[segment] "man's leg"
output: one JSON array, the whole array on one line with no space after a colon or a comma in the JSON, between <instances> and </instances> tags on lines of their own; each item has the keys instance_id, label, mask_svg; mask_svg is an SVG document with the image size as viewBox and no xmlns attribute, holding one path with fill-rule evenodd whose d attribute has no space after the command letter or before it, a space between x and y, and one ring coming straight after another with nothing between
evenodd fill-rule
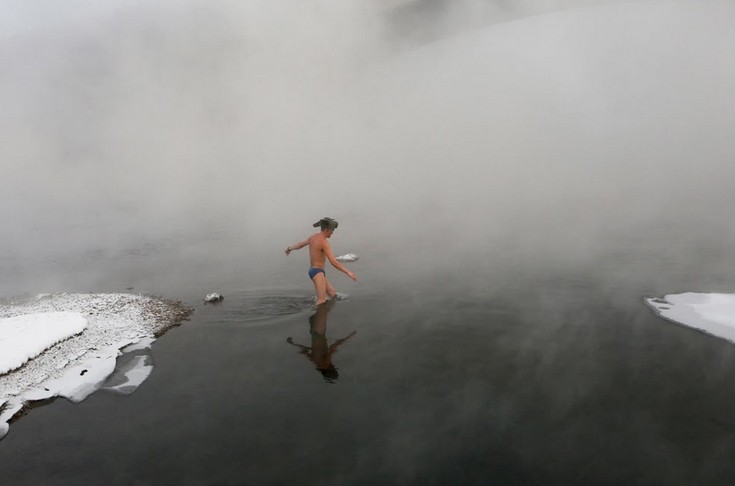
<instances>
[{"instance_id":1,"label":"man's leg","mask_svg":"<svg viewBox=\"0 0 735 486\"><path fill-rule=\"evenodd\" d=\"M315 287L316 297L316 304L319 305L327 301L327 283L325 274L323 272L319 272L312 279Z\"/></svg>"},{"instance_id":2,"label":"man's leg","mask_svg":"<svg viewBox=\"0 0 735 486\"><path fill-rule=\"evenodd\" d=\"M326 293L330 299L334 299L336 296L336 291L327 278L325 276L325 287Z\"/></svg>"}]
</instances>

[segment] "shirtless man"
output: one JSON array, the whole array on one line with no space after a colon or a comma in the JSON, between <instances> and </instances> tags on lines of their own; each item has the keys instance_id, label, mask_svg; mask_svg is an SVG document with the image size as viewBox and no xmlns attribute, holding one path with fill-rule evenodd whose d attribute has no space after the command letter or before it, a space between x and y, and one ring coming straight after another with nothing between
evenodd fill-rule
<instances>
[{"instance_id":1,"label":"shirtless man","mask_svg":"<svg viewBox=\"0 0 735 486\"><path fill-rule=\"evenodd\" d=\"M308 273L315 286L316 296L316 304L319 305L325 303L328 297L332 300L336 295L336 291L326 277L324 268L327 258L332 266L349 276L355 282L357 279L356 275L336 260L328 240L338 226L338 222L331 218L326 217L313 224L314 227L320 227L320 232L312 235L305 240L290 246L285 250L285 254L289 255L291 251L303 248L308 245L310 253L310 267Z\"/></svg>"}]
</instances>

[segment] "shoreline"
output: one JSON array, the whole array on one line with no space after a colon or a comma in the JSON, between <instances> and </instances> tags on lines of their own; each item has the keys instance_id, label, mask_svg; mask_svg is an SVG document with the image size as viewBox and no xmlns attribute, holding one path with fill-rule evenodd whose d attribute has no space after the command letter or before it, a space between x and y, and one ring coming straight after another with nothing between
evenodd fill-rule
<instances>
[{"instance_id":1,"label":"shoreline","mask_svg":"<svg viewBox=\"0 0 735 486\"><path fill-rule=\"evenodd\" d=\"M100 388L108 377L114 372L117 358L123 354L123 349L148 337L152 342L172 328L180 325L190 317L194 310L181 302L157 296L130 294L63 294L41 295L23 302L0 306L0 317L13 317L27 314L57 311L61 310L81 313L88 321L88 329L50 347L34 358L7 373L0 375L0 441L7 434L10 424L26 414L36 404L52 401L61 396L77 404Z\"/></svg>"}]
</instances>

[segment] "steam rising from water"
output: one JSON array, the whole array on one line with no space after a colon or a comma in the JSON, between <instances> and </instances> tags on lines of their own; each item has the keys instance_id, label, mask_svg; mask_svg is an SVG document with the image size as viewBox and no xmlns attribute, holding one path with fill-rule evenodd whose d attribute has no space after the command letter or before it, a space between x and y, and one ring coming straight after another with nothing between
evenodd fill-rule
<instances>
[{"instance_id":1,"label":"steam rising from water","mask_svg":"<svg viewBox=\"0 0 735 486\"><path fill-rule=\"evenodd\" d=\"M0 38L0 105L0 145L5 190L0 195L0 216L4 220L3 260L33 266L63 255L95 250L108 256L153 242L173 241L170 258L189 258L205 234L229 242L216 250L256 258L306 235L312 221L327 214L341 220L340 249L368 254L408 253L417 268L448 251L473 261L537 258L589 259L635 233L644 238L651 228L673 228L677 237L692 231L715 232L723 247L735 240L735 228L724 217L732 203L735 106L730 91L735 82L731 2L564 2L464 2L460 3L338 2L310 1L120 2L115 8L32 31L5 23L8 34Z\"/></svg>"}]
</instances>

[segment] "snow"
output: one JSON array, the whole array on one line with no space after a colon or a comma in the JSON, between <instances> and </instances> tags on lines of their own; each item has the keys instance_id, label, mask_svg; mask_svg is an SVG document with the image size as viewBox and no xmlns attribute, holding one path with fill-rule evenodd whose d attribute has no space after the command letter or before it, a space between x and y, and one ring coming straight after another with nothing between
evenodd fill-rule
<instances>
[{"instance_id":1,"label":"snow","mask_svg":"<svg viewBox=\"0 0 735 486\"><path fill-rule=\"evenodd\" d=\"M80 313L66 312L47 312L0 319L0 375L17 368L58 342L68 338L83 331L87 326L87 321Z\"/></svg>"},{"instance_id":2,"label":"snow","mask_svg":"<svg viewBox=\"0 0 735 486\"><path fill-rule=\"evenodd\" d=\"M209 303L218 302L224 299L224 298L220 293L214 292L206 295L204 300Z\"/></svg>"},{"instance_id":3,"label":"snow","mask_svg":"<svg viewBox=\"0 0 735 486\"><path fill-rule=\"evenodd\" d=\"M342 262L354 262L358 260L359 258L360 257L355 254L351 253L347 253L347 254L336 257L336 260Z\"/></svg>"},{"instance_id":4,"label":"snow","mask_svg":"<svg viewBox=\"0 0 735 486\"><path fill-rule=\"evenodd\" d=\"M735 294L705 293L686 292L686 293L666 295L662 298L646 298L646 302L657 314L666 319L720 338L735 342Z\"/></svg>"},{"instance_id":5,"label":"snow","mask_svg":"<svg viewBox=\"0 0 735 486\"><path fill-rule=\"evenodd\" d=\"M29 402L59 396L77 403L99 389L125 394L132 393L150 374L152 367L149 348L157 335L182 318L181 307L176 304L150 297L127 294L59 294L55 295L40 295L30 301L0 306L0 339L0 363L11 371L0 374L0 439L7 433L9 420ZM11 350L12 360L4 355L6 349ZM26 361L17 365L19 356Z\"/></svg>"}]
</instances>

